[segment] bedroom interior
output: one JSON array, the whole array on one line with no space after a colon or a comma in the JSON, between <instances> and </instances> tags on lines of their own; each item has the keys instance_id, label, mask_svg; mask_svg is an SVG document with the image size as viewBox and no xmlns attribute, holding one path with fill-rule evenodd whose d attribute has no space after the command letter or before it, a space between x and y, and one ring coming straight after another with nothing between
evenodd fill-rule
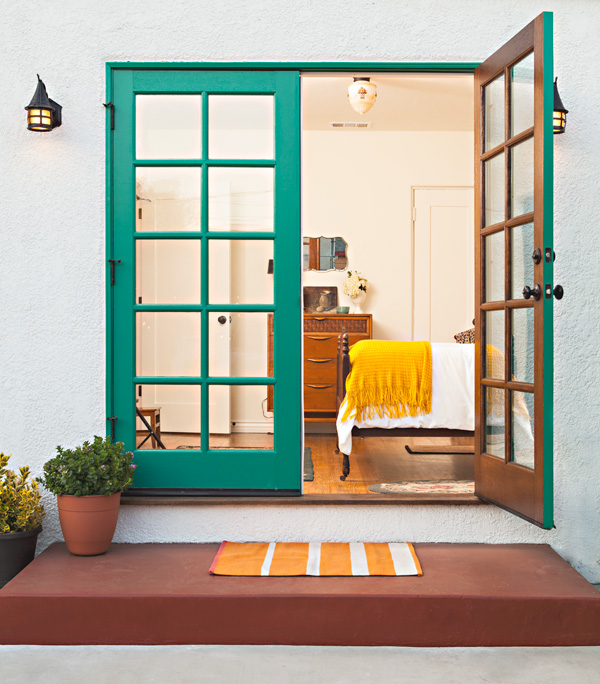
<instances>
[{"instance_id":1,"label":"bedroom interior","mask_svg":"<svg viewBox=\"0 0 600 684\"><path fill-rule=\"evenodd\" d=\"M474 357L471 332L474 317L473 174L473 74L407 72L379 74L306 74L301 77L302 258L304 295L304 494L404 498L452 495L473 500ZM208 313L209 376L243 378L239 384L210 386L207 428L210 449L273 450L274 386L254 383L251 378L273 378L273 313L228 311ZM137 240L136 303L192 305L201 286L208 286L213 304L274 305L272 240L212 240L207 278L203 280L200 241L171 239ZM342 347L369 340L395 343L426 341L433 380L432 398L418 407L416 418L399 414L380 423L354 420L341 405L352 354ZM208 231L271 232L274 225L274 174L272 168L225 168L211 168L208 180ZM137 449L199 449L201 441L201 394L199 386L161 383L136 386ZM136 312L136 372L137 376L200 376L200 312ZM136 177L136 232L195 230L203 206L201 169L197 168L140 167ZM273 107L268 97L244 95L244 108L230 107L236 96L213 96L209 109L211 153L226 159L233 145L239 158L272 158ZM161 158L154 141L176 147L181 130L189 132L202 114L194 97L139 96L136 114L139 131L150 131L138 139L138 158ZM498 265L504 258L503 245L492 236L487 254L490 292L501 286ZM349 85L355 89L362 83L376 94L364 115L349 99ZM502 349L504 329L495 312L489 312L490 341ZM177 116L178 127L164 131L161 122ZM530 447L525 426L521 447L524 460ZM188 139L179 156L194 158ZM531 322L523 318L523 349ZM364 429L395 428L369 434Z\"/></svg>"}]
</instances>

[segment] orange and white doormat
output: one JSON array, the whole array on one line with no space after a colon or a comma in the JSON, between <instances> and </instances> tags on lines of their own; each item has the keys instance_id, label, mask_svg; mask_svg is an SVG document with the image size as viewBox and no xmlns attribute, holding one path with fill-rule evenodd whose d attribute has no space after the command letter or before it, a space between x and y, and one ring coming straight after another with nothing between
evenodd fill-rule
<instances>
[{"instance_id":1,"label":"orange and white doormat","mask_svg":"<svg viewBox=\"0 0 600 684\"><path fill-rule=\"evenodd\" d=\"M212 575L245 576L421 576L423 573L412 544L408 543L261 543L238 543L223 541L210 569Z\"/></svg>"}]
</instances>

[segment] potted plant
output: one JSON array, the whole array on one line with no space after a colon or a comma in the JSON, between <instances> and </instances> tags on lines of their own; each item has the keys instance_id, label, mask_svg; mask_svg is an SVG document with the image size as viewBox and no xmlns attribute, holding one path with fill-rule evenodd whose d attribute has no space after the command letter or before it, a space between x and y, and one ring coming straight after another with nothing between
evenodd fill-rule
<instances>
[{"instance_id":1,"label":"potted plant","mask_svg":"<svg viewBox=\"0 0 600 684\"><path fill-rule=\"evenodd\" d=\"M131 485L135 466L131 462L134 454L124 451L124 444L120 442L113 443L109 437L103 438L95 435L93 442L86 441L81 446L70 449L57 448L58 455L44 464L44 475L36 480L57 497L60 523L68 550L75 555L98 555L106 552L110 546L117 524L121 492Z\"/></svg>"},{"instance_id":2,"label":"potted plant","mask_svg":"<svg viewBox=\"0 0 600 684\"><path fill-rule=\"evenodd\" d=\"M13 578L34 558L38 535L42 529L41 524L45 513L37 483L29 478L29 466L21 467L18 475L6 467L11 456L0 453L0 588Z\"/></svg>"},{"instance_id":3,"label":"potted plant","mask_svg":"<svg viewBox=\"0 0 600 684\"><path fill-rule=\"evenodd\" d=\"M363 313L361 307L366 297L367 292L368 280L361 275L358 271L347 271L347 277L343 282L343 292L351 298L354 305L353 313L359 314Z\"/></svg>"}]
</instances>

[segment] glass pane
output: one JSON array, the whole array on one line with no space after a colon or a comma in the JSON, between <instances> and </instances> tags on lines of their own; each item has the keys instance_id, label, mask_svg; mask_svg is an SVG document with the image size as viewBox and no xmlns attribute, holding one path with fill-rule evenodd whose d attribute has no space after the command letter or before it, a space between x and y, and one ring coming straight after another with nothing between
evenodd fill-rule
<instances>
[{"instance_id":1,"label":"glass pane","mask_svg":"<svg viewBox=\"0 0 600 684\"><path fill-rule=\"evenodd\" d=\"M136 373L140 376L200 376L200 313L194 312L136 312Z\"/></svg>"},{"instance_id":2,"label":"glass pane","mask_svg":"<svg viewBox=\"0 0 600 684\"><path fill-rule=\"evenodd\" d=\"M484 323L485 327L484 332L486 347L485 370L485 377L495 379L504 380L505 376L504 347L505 334L504 311L488 311L484 312Z\"/></svg>"},{"instance_id":3,"label":"glass pane","mask_svg":"<svg viewBox=\"0 0 600 684\"><path fill-rule=\"evenodd\" d=\"M268 368L268 313L225 313L211 312L209 316L209 375L213 377L272 377L272 372Z\"/></svg>"},{"instance_id":4,"label":"glass pane","mask_svg":"<svg viewBox=\"0 0 600 684\"><path fill-rule=\"evenodd\" d=\"M197 168L175 168L137 167L136 172L136 231L200 231L200 224L201 169Z\"/></svg>"},{"instance_id":5,"label":"glass pane","mask_svg":"<svg viewBox=\"0 0 600 684\"><path fill-rule=\"evenodd\" d=\"M305 271L309 270L310 248L310 242L308 238L304 238L303 243L303 270Z\"/></svg>"},{"instance_id":6,"label":"glass pane","mask_svg":"<svg viewBox=\"0 0 600 684\"><path fill-rule=\"evenodd\" d=\"M510 85L511 91L511 137L533 126L534 124L534 54L532 52L512 67L510 71L511 81Z\"/></svg>"},{"instance_id":7,"label":"glass pane","mask_svg":"<svg viewBox=\"0 0 600 684\"><path fill-rule=\"evenodd\" d=\"M485 194L484 199L485 207L484 226L490 225L504 221L505 217L505 175L504 152L492 158L484 163Z\"/></svg>"},{"instance_id":8,"label":"glass pane","mask_svg":"<svg viewBox=\"0 0 600 684\"><path fill-rule=\"evenodd\" d=\"M200 448L200 404L201 398L200 387L195 385L137 385L136 390L136 406L167 449ZM161 448L137 413L136 418L137 448Z\"/></svg>"},{"instance_id":9,"label":"glass pane","mask_svg":"<svg viewBox=\"0 0 600 684\"><path fill-rule=\"evenodd\" d=\"M209 386L209 415L211 427L209 442L209 449L233 449L272 450L274 445L273 432L273 418L266 415L267 392L267 386ZM224 392L229 392L230 412L231 422L229 427L226 425L219 427L218 421L212 419L212 414L221 411L220 407L224 399Z\"/></svg>"},{"instance_id":10,"label":"glass pane","mask_svg":"<svg viewBox=\"0 0 600 684\"><path fill-rule=\"evenodd\" d=\"M484 151L489 150L505 141L505 95L504 74L501 74L484 88Z\"/></svg>"},{"instance_id":11,"label":"glass pane","mask_svg":"<svg viewBox=\"0 0 600 684\"><path fill-rule=\"evenodd\" d=\"M274 172L272 168L210 168L209 173L209 231L274 231Z\"/></svg>"},{"instance_id":12,"label":"glass pane","mask_svg":"<svg viewBox=\"0 0 600 684\"><path fill-rule=\"evenodd\" d=\"M505 390L482 386L482 394L485 399L486 417L484 441L484 451L489 454L502 458L505 456Z\"/></svg>"},{"instance_id":13,"label":"glass pane","mask_svg":"<svg viewBox=\"0 0 600 684\"><path fill-rule=\"evenodd\" d=\"M273 258L273 240L211 240L209 244L209 267L210 287L209 298L211 304L274 304L273 282L273 275L268 273L269 260Z\"/></svg>"},{"instance_id":14,"label":"glass pane","mask_svg":"<svg viewBox=\"0 0 600 684\"><path fill-rule=\"evenodd\" d=\"M512 379L517 381L534 383L534 307L520 309L513 309L511 312L512 328L512 352L511 367Z\"/></svg>"},{"instance_id":15,"label":"glass pane","mask_svg":"<svg viewBox=\"0 0 600 684\"><path fill-rule=\"evenodd\" d=\"M534 210L534 145L533 138L530 138L525 141L515 146L511 150L511 217L515 217Z\"/></svg>"},{"instance_id":16,"label":"glass pane","mask_svg":"<svg viewBox=\"0 0 600 684\"><path fill-rule=\"evenodd\" d=\"M211 159L274 159L274 100L272 95L209 95L209 154Z\"/></svg>"},{"instance_id":17,"label":"glass pane","mask_svg":"<svg viewBox=\"0 0 600 684\"><path fill-rule=\"evenodd\" d=\"M484 237L485 269L485 302L505 300L504 282L505 276L505 265L504 231L499 232Z\"/></svg>"},{"instance_id":18,"label":"glass pane","mask_svg":"<svg viewBox=\"0 0 600 684\"><path fill-rule=\"evenodd\" d=\"M200 256L201 244L199 240L136 240L136 302L144 304L200 304Z\"/></svg>"},{"instance_id":19,"label":"glass pane","mask_svg":"<svg viewBox=\"0 0 600 684\"><path fill-rule=\"evenodd\" d=\"M527 285L533 288L534 282L534 263L531 257L534 247L534 236L533 223L528 223L511 228L511 299L521 299L523 288Z\"/></svg>"},{"instance_id":20,"label":"glass pane","mask_svg":"<svg viewBox=\"0 0 600 684\"><path fill-rule=\"evenodd\" d=\"M534 447L534 428L533 395L528 392L511 392L512 419L511 430L511 456L513 461L528 468L533 468L535 452Z\"/></svg>"},{"instance_id":21,"label":"glass pane","mask_svg":"<svg viewBox=\"0 0 600 684\"><path fill-rule=\"evenodd\" d=\"M202 99L200 95L136 95L136 159L198 159L202 157Z\"/></svg>"}]
</instances>

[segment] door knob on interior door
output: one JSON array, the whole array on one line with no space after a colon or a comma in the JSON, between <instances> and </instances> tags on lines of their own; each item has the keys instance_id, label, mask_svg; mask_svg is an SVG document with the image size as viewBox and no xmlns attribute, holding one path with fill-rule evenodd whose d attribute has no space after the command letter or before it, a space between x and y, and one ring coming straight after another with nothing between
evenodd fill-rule
<instances>
[{"instance_id":1,"label":"door knob on interior door","mask_svg":"<svg viewBox=\"0 0 600 684\"><path fill-rule=\"evenodd\" d=\"M536 301L540 299L541 293L541 289L539 284L536 284L534 288L530 288L529 286L525 286L523 290L523 297L527 300L533 297Z\"/></svg>"},{"instance_id":2,"label":"door knob on interior door","mask_svg":"<svg viewBox=\"0 0 600 684\"><path fill-rule=\"evenodd\" d=\"M218 323L222 325L226 323L227 321L227 317L222 315L218 317Z\"/></svg>"}]
</instances>

